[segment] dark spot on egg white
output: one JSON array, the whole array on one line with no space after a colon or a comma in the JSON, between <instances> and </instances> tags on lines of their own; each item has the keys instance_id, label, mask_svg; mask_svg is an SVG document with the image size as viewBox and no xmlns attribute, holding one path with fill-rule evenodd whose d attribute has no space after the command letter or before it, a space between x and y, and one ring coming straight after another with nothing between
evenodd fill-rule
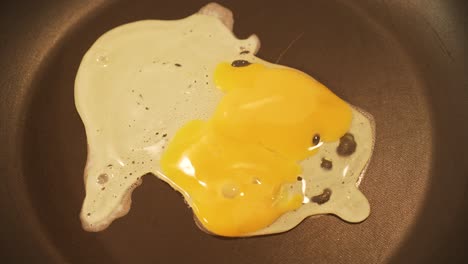
<instances>
[{"instance_id":1,"label":"dark spot on egg white","mask_svg":"<svg viewBox=\"0 0 468 264\"><path fill-rule=\"evenodd\" d=\"M332 192L329 188L327 188L323 190L322 194L317 195L312 197L311 200L311 201L320 205L325 203L328 202L331 196Z\"/></svg>"},{"instance_id":2,"label":"dark spot on egg white","mask_svg":"<svg viewBox=\"0 0 468 264\"><path fill-rule=\"evenodd\" d=\"M302 181L303 178L299 176L297 178L298 181Z\"/></svg>"},{"instance_id":3,"label":"dark spot on egg white","mask_svg":"<svg viewBox=\"0 0 468 264\"><path fill-rule=\"evenodd\" d=\"M322 158L320 166L322 166L320 167L326 170L331 170L333 166L333 165L332 161L325 158Z\"/></svg>"},{"instance_id":4,"label":"dark spot on egg white","mask_svg":"<svg viewBox=\"0 0 468 264\"><path fill-rule=\"evenodd\" d=\"M167 134L163 134L162 136L163 138L167 136Z\"/></svg>"},{"instance_id":5,"label":"dark spot on egg white","mask_svg":"<svg viewBox=\"0 0 468 264\"><path fill-rule=\"evenodd\" d=\"M245 67L250 65L251 63L249 61L245 60L236 60L232 62L231 65L231 66L236 67Z\"/></svg>"},{"instance_id":6,"label":"dark spot on egg white","mask_svg":"<svg viewBox=\"0 0 468 264\"><path fill-rule=\"evenodd\" d=\"M173 64L177 67L181 67L182 65L178 63Z\"/></svg>"},{"instance_id":7,"label":"dark spot on egg white","mask_svg":"<svg viewBox=\"0 0 468 264\"><path fill-rule=\"evenodd\" d=\"M105 187L102 187L101 190L104 191L105 189Z\"/></svg>"},{"instance_id":8,"label":"dark spot on egg white","mask_svg":"<svg viewBox=\"0 0 468 264\"><path fill-rule=\"evenodd\" d=\"M146 110L149 110L149 107L145 107Z\"/></svg>"},{"instance_id":9,"label":"dark spot on egg white","mask_svg":"<svg viewBox=\"0 0 468 264\"><path fill-rule=\"evenodd\" d=\"M105 173L100 174L97 178L97 182L100 184L105 184L108 180L108 175Z\"/></svg>"},{"instance_id":10,"label":"dark spot on egg white","mask_svg":"<svg viewBox=\"0 0 468 264\"><path fill-rule=\"evenodd\" d=\"M135 164L135 161L132 161L132 164Z\"/></svg>"},{"instance_id":11,"label":"dark spot on egg white","mask_svg":"<svg viewBox=\"0 0 468 264\"><path fill-rule=\"evenodd\" d=\"M241 55L245 54L249 54L251 52L247 50L244 50L239 53Z\"/></svg>"},{"instance_id":12,"label":"dark spot on egg white","mask_svg":"<svg viewBox=\"0 0 468 264\"><path fill-rule=\"evenodd\" d=\"M87 216L90 216L91 214L92 213L87 213Z\"/></svg>"},{"instance_id":13,"label":"dark spot on egg white","mask_svg":"<svg viewBox=\"0 0 468 264\"><path fill-rule=\"evenodd\" d=\"M355 141L354 137L351 133L347 133L342 137L341 136L340 141L339 145L336 150L338 155L341 156L349 156L353 154L356 150L357 146L357 144Z\"/></svg>"}]
</instances>

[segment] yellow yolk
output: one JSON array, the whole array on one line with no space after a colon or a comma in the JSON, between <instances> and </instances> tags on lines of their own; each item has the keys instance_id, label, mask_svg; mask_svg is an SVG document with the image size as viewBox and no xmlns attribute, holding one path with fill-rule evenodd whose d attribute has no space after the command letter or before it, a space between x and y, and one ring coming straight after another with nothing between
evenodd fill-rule
<instances>
[{"instance_id":1,"label":"yellow yolk","mask_svg":"<svg viewBox=\"0 0 468 264\"><path fill-rule=\"evenodd\" d=\"M178 189L183 191L200 223L210 232L225 236L239 236L257 231L270 225L282 214L300 207L303 200L303 193L290 193L285 185L295 183L297 177L301 172L298 162L314 153L321 143L314 141L315 136L326 142L338 140L349 128L351 121L351 110L349 106L321 84L302 72L286 68L269 68L259 64L253 64L242 67L235 67L223 62L217 68L214 75L216 86L226 92L211 119L204 121L195 120L188 123L179 130L171 141L161 160L162 171Z\"/></svg>"},{"instance_id":2,"label":"yellow yolk","mask_svg":"<svg viewBox=\"0 0 468 264\"><path fill-rule=\"evenodd\" d=\"M187 192L196 216L207 230L216 234L227 236L234 236L251 232L258 230L268 225L285 212L298 208L302 201L302 195L288 196L286 192L281 193L281 185L286 182L294 182L300 171L299 167L293 160L285 160L263 148L245 143L240 148L238 143L214 132L209 123L202 121L192 121L178 131L161 160L162 168L165 174L181 189Z\"/></svg>"},{"instance_id":3,"label":"yellow yolk","mask_svg":"<svg viewBox=\"0 0 468 264\"><path fill-rule=\"evenodd\" d=\"M221 133L243 141L260 144L265 147L292 159L301 160L312 154L316 148L313 143L313 135L319 135L321 141L328 142L337 140L348 131L351 123L351 110L348 104L335 95L323 85L304 73L290 68L268 68L259 64L254 64L244 67L233 67L226 63L218 65L215 74L215 82L218 87L228 92L222 99L213 117L216 129Z\"/></svg>"}]
</instances>

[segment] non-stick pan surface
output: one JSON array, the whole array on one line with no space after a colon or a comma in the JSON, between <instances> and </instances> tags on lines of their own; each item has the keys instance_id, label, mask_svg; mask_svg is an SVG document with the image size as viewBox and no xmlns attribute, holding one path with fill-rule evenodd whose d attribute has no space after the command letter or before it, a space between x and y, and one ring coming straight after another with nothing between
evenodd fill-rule
<instances>
[{"instance_id":1,"label":"non-stick pan surface","mask_svg":"<svg viewBox=\"0 0 468 264\"><path fill-rule=\"evenodd\" d=\"M274 62L291 43L290 49L282 55L280 63L300 69L319 79L341 97L373 114L377 125L377 140L373 159L361 187L371 202L372 215L362 224L348 224L332 216L308 219L291 231L280 235L243 239L221 239L205 234L194 225L191 212L177 193L155 177L145 176L143 185L134 192L132 209L128 215L115 221L107 230L99 233L88 233L82 230L78 216L84 195L83 170L86 157L86 140L83 126L74 107L73 90L74 77L83 54L100 35L118 25L142 19L176 19L192 14L207 2L201 1L161 1L153 0L131 1L25 1L1 3L0 20L0 121L0 197L1 263L370 263L393 262L397 263L466 261L465 244L467 232L468 122L467 34L468 18L467 2L462 0L386 0L221 1L235 13L235 33L241 38L257 32L262 42L260 57Z\"/></svg>"}]
</instances>

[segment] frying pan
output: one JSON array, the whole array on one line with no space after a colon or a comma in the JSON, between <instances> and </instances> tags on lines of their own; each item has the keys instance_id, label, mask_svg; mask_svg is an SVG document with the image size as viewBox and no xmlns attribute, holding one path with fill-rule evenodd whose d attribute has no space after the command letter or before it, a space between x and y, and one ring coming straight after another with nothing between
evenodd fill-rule
<instances>
[{"instance_id":1,"label":"frying pan","mask_svg":"<svg viewBox=\"0 0 468 264\"><path fill-rule=\"evenodd\" d=\"M1 263L332 263L415 263L466 262L467 211L468 145L468 79L467 75L468 5L464 0L384 0L232 1L219 1L235 13L235 33L242 39L255 32L263 42L259 57L300 69L317 78L341 97L373 114L377 125L376 146L372 162L360 187L370 201L372 212L367 220L359 224L346 223L333 216L310 218L291 231L284 234L244 239L222 239L208 235L196 228L190 211L176 192L153 176L143 176L144 184L133 193L133 207L128 215L115 221L106 231L91 234L82 230L78 217L84 193L83 172L86 156L86 140L83 126L74 107L73 83L82 55L99 36L115 26L142 19L176 19L190 15L204 5L206 1L103 1L99 0L2 1L0 15L0 52L2 60L0 75L0 153Z\"/></svg>"}]
</instances>

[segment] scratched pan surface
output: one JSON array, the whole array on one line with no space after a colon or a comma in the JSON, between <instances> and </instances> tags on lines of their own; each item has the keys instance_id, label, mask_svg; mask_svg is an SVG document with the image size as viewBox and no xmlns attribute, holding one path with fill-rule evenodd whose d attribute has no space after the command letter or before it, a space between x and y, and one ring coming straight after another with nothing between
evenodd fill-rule
<instances>
[{"instance_id":1,"label":"scratched pan surface","mask_svg":"<svg viewBox=\"0 0 468 264\"><path fill-rule=\"evenodd\" d=\"M468 11L466 1L437 0L353 1L318 0L296 1L221 1L235 13L235 32L240 38L256 32L263 42L259 57L274 61L297 38L280 62L301 69L317 78L346 100L369 111L377 121L377 141L374 157L361 187L372 205L372 215L363 224L348 224L332 216L309 219L286 234L246 239L219 239L201 232L194 224L191 213L178 194L154 177L145 176L143 185L135 191L133 207L128 215L116 221L101 234L82 231L78 216L84 193L82 174L86 156L86 141L83 126L75 110L73 98L73 82L81 57L97 37L115 26L140 19L174 19L189 15L207 2L201 1L83 1L34 1L2 2L0 14L0 79L0 175L1 179L0 200L0 257L2 263L335 263L361 263L466 261L465 245L467 213L468 110L467 45Z\"/></svg>"}]
</instances>

